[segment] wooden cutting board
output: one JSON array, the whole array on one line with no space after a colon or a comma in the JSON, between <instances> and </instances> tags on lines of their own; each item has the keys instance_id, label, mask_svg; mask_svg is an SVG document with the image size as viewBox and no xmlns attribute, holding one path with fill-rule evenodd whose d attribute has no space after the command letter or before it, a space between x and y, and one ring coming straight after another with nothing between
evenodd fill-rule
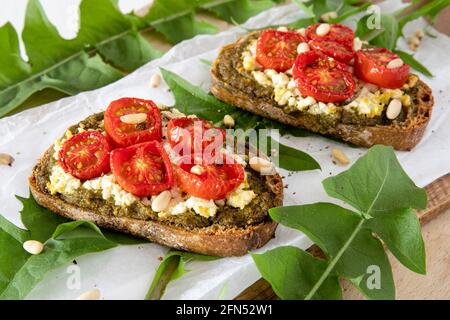
<instances>
[{"instance_id":1,"label":"wooden cutting board","mask_svg":"<svg viewBox=\"0 0 450 320\"><path fill-rule=\"evenodd\" d=\"M450 187L450 173L435 181L426 187L429 201L428 206L425 210L416 212L423 227L422 231L425 243L427 256L427 275L425 276L415 274L404 267L389 252L389 257L392 265L397 292L397 299L450 299ZM236 299L239 300L269 300L278 299L268 282L263 279L261 279L255 283L240 294ZM344 299L362 299L361 294L347 282L343 280ZM308 250L316 255L320 255L320 251L315 245Z\"/></svg>"}]
</instances>

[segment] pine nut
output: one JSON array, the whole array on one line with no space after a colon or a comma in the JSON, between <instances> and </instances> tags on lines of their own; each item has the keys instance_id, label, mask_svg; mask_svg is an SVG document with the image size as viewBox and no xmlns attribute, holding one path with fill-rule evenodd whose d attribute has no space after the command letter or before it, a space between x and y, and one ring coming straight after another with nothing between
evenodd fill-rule
<instances>
[{"instance_id":1,"label":"pine nut","mask_svg":"<svg viewBox=\"0 0 450 320\"><path fill-rule=\"evenodd\" d=\"M235 121L233 117L229 115L225 115L223 119L224 125L228 127L234 127L235 125Z\"/></svg>"},{"instance_id":2,"label":"pine nut","mask_svg":"<svg viewBox=\"0 0 450 320\"><path fill-rule=\"evenodd\" d=\"M272 172L274 168L273 164L269 161L265 159L258 157L252 157L249 162L251 168L256 171L262 173L270 173Z\"/></svg>"},{"instance_id":3,"label":"pine nut","mask_svg":"<svg viewBox=\"0 0 450 320\"><path fill-rule=\"evenodd\" d=\"M99 300L100 298L100 291L99 289L96 289L92 290L82 293L76 300Z\"/></svg>"},{"instance_id":4,"label":"pine nut","mask_svg":"<svg viewBox=\"0 0 450 320\"><path fill-rule=\"evenodd\" d=\"M296 31L299 33L304 37L306 36L306 29L305 28L301 28Z\"/></svg>"},{"instance_id":5,"label":"pine nut","mask_svg":"<svg viewBox=\"0 0 450 320\"><path fill-rule=\"evenodd\" d=\"M335 11L331 11L331 12L324 13L321 17L321 19L322 21L327 22L331 19L336 19L338 15L337 14Z\"/></svg>"},{"instance_id":6,"label":"pine nut","mask_svg":"<svg viewBox=\"0 0 450 320\"><path fill-rule=\"evenodd\" d=\"M398 58L391 60L387 65L386 67L389 69L393 69L398 68L402 66L403 66L404 63L403 63L402 59Z\"/></svg>"},{"instance_id":7,"label":"pine nut","mask_svg":"<svg viewBox=\"0 0 450 320\"><path fill-rule=\"evenodd\" d=\"M204 168L200 165L194 165L191 169L190 171L191 173L196 175L200 175L204 173Z\"/></svg>"},{"instance_id":8,"label":"pine nut","mask_svg":"<svg viewBox=\"0 0 450 320\"><path fill-rule=\"evenodd\" d=\"M161 78L159 74L155 74L151 77L150 84L152 88L158 88L161 83Z\"/></svg>"},{"instance_id":9,"label":"pine nut","mask_svg":"<svg viewBox=\"0 0 450 320\"><path fill-rule=\"evenodd\" d=\"M2 153L0 153L0 165L4 165L11 166L14 161L14 159L11 155Z\"/></svg>"},{"instance_id":10,"label":"pine nut","mask_svg":"<svg viewBox=\"0 0 450 320\"><path fill-rule=\"evenodd\" d=\"M397 99L393 99L389 104L386 113L387 118L391 120L396 119L399 115L402 109L402 105L401 101Z\"/></svg>"},{"instance_id":11,"label":"pine nut","mask_svg":"<svg viewBox=\"0 0 450 320\"><path fill-rule=\"evenodd\" d=\"M363 42L357 37L355 37L353 41L353 49L354 51L358 51L361 50Z\"/></svg>"},{"instance_id":12,"label":"pine nut","mask_svg":"<svg viewBox=\"0 0 450 320\"><path fill-rule=\"evenodd\" d=\"M155 212L160 212L165 210L168 206L170 202L171 198L171 192L166 190L161 193L153 199L151 209Z\"/></svg>"},{"instance_id":13,"label":"pine nut","mask_svg":"<svg viewBox=\"0 0 450 320\"><path fill-rule=\"evenodd\" d=\"M319 36L323 36L327 35L330 31L330 25L326 23L323 23L319 25L316 30L316 34Z\"/></svg>"},{"instance_id":14,"label":"pine nut","mask_svg":"<svg viewBox=\"0 0 450 320\"><path fill-rule=\"evenodd\" d=\"M424 37L425 34L423 29L421 28L417 30L416 29L415 36L420 39Z\"/></svg>"},{"instance_id":15,"label":"pine nut","mask_svg":"<svg viewBox=\"0 0 450 320\"><path fill-rule=\"evenodd\" d=\"M351 162L350 161L343 151L339 149L335 148L333 148L331 152L333 157L341 164L343 165L347 165Z\"/></svg>"},{"instance_id":16,"label":"pine nut","mask_svg":"<svg viewBox=\"0 0 450 320\"><path fill-rule=\"evenodd\" d=\"M120 119L123 123L130 124L139 124L146 121L147 119L147 114L145 113L136 113L134 114L129 114L121 116Z\"/></svg>"},{"instance_id":17,"label":"pine nut","mask_svg":"<svg viewBox=\"0 0 450 320\"><path fill-rule=\"evenodd\" d=\"M309 43L303 42L299 44L297 48L297 53L299 54L304 53L310 51L310 48L308 44Z\"/></svg>"},{"instance_id":18,"label":"pine nut","mask_svg":"<svg viewBox=\"0 0 450 320\"><path fill-rule=\"evenodd\" d=\"M40 242L36 240L28 240L23 243L23 246L24 250L31 254L36 255L40 254L43 250L44 249L44 245Z\"/></svg>"},{"instance_id":19,"label":"pine nut","mask_svg":"<svg viewBox=\"0 0 450 320\"><path fill-rule=\"evenodd\" d=\"M277 31L286 32L288 31L288 28L283 26L281 28L280 26L277 30Z\"/></svg>"},{"instance_id":20,"label":"pine nut","mask_svg":"<svg viewBox=\"0 0 450 320\"><path fill-rule=\"evenodd\" d=\"M225 204L225 200L215 200L215 204L220 207L223 207Z\"/></svg>"}]
</instances>

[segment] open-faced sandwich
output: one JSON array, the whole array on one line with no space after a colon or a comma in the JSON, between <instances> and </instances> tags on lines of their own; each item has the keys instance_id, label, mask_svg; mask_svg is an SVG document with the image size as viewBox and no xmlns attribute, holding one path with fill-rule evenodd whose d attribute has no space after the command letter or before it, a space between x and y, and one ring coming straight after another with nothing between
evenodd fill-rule
<instances>
[{"instance_id":1,"label":"open-faced sandwich","mask_svg":"<svg viewBox=\"0 0 450 320\"><path fill-rule=\"evenodd\" d=\"M30 178L31 191L38 203L67 218L90 221L100 226L113 229L147 239L170 247L209 255L222 256L245 255L249 250L261 247L273 237L277 224L268 216L268 208L282 205L283 189L281 177L275 172L269 175L260 173L261 165L270 163L267 159L257 158L256 153L238 154L225 147L226 134L223 129L215 128L207 121L191 116L186 116L175 109L155 105L152 101L133 98L124 98L112 102L105 112L94 114L68 129L64 136L48 149L36 165ZM247 165L248 161L256 165Z\"/></svg>"},{"instance_id":2,"label":"open-faced sandwich","mask_svg":"<svg viewBox=\"0 0 450 320\"><path fill-rule=\"evenodd\" d=\"M213 65L212 72L213 83L211 91L219 99L256 114L290 125L304 128L317 133L338 138L359 146L368 147L377 144L391 145L398 150L410 150L421 140L431 115L433 100L431 89L415 75L411 74L409 66L390 50L370 46L358 39L350 28L339 24L331 24L323 23L292 31L282 27L277 30L269 29L250 33L234 43L223 48Z\"/></svg>"}]
</instances>

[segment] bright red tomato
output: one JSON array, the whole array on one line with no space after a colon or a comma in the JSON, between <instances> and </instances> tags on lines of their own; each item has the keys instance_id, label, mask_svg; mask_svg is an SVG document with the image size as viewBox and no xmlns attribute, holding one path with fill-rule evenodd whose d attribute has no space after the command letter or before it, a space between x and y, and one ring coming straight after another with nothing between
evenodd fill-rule
<instances>
[{"instance_id":1,"label":"bright red tomato","mask_svg":"<svg viewBox=\"0 0 450 320\"><path fill-rule=\"evenodd\" d=\"M312 96L317 100L323 102L338 102L343 101L353 96L355 88L355 82L347 66L332 59L319 52L314 51L310 51L299 55L295 63L293 73L294 78L302 95L307 96Z\"/></svg>"},{"instance_id":2,"label":"bright red tomato","mask_svg":"<svg viewBox=\"0 0 450 320\"><path fill-rule=\"evenodd\" d=\"M385 88L389 88L393 89L402 87L409 75L410 70L408 65L404 63L401 67L390 69L386 68L388 63L393 60L400 57L386 48L374 48L372 49L366 49L356 52L354 68L355 66L355 74L361 79L365 81L379 86Z\"/></svg>"},{"instance_id":3,"label":"bright red tomato","mask_svg":"<svg viewBox=\"0 0 450 320\"><path fill-rule=\"evenodd\" d=\"M124 148L113 150L110 157L111 169L116 180L121 187L126 191L140 197L156 195L172 187L174 181L172 165L169 158L160 142L156 141L151 141Z\"/></svg>"},{"instance_id":4,"label":"bright red tomato","mask_svg":"<svg viewBox=\"0 0 450 320\"><path fill-rule=\"evenodd\" d=\"M134 98L121 98L121 99L113 101L108 107L105 113L105 129L108 135L118 147L124 147L139 143L155 140L161 141L162 137L162 128L160 111L153 102L154 101ZM147 115L146 120L142 122L134 124L126 123L121 120L121 117L125 115L136 114L138 113Z\"/></svg>"},{"instance_id":5,"label":"bright red tomato","mask_svg":"<svg viewBox=\"0 0 450 320\"><path fill-rule=\"evenodd\" d=\"M343 25L339 24L330 24L330 31L325 35L321 36L317 35L316 30L320 24L314 24L309 26L306 30L306 36L311 40L328 40L337 42L351 46L353 45L354 33L352 29Z\"/></svg>"},{"instance_id":6,"label":"bright red tomato","mask_svg":"<svg viewBox=\"0 0 450 320\"><path fill-rule=\"evenodd\" d=\"M186 156L181 159L176 168L176 173L178 184L181 190L193 196L205 199L217 200L225 198L228 194L237 189L237 188L243 181L245 177L243 167L232 159L227 158L227 161L223 161L223 164L206 164L200 160L200 164L195 164L193 158L189 156ZM191 170L194 165L200 165L202 173L198 174L191 173Z\"/></svg>"},{"instance_id":7,"label":"bright red tomato","mask_svg":"<svg viewBox=\"0 0 450 320\"><path fill-rule=\"evenodd\" d=\"M344 63L348 64L352 60L354 56L354 52L351 46L341 43L335 41L327 40L310 40L309 45L312 49L320 51L326 55L332 57L338 61Z\"/></svg>"},{"instance_id":8,"label":"bright red tomato","mask_svg":"<svg viewBox=\"0 0 450 320\"><path fill-rule=\"evenodd\" d=\"M266 69L273 69L279 72L283 72L291 68L295 61L297 54L297 48L300 43L306 41L298 32L284 32L270 29L263 31L260 36L257 43L257 49L256 54L258 63L262 65Z\"/></svg>"},{"instance_id":9,"label":"bright red tomato","mask_svg":"<svg viewBox=\"0 0 450 320\"><path fill-rule=\"evenodd\" d=\"M59 164L64 170L66 172L81 180L87 180L95 178L110 171L109 160L109 153L111 148L105 136L96 131L86 131L75 135L66 141L64 143L59 153Z\"/></svg>"},{"instance_id":10,"label":"bright red tomato","mask_svg":"<svg viewBox=\"0 0 450 320\"><path fill-rule=\"evenodd\" d=\"M222 129L214 127L211 123L203 119L183 117L170 120L167 126L167 139L176 153L180 155L186 155L203 153L204 154L214 154L221 149L226 138L226 131Z\"/></svg>"}]
</instances>

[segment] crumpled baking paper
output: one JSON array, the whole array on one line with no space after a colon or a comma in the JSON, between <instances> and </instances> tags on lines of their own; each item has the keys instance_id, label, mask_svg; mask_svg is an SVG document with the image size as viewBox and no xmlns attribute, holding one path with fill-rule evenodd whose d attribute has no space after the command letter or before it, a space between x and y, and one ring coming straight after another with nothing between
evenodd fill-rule
<instances>
[{"instance_id":1,"label":"crumpled baking paper","mask_svg":"<svg viewBox=\"0 0 450 320\"><path fill-rule=\"evenodd\" d=\"M12 167L0 167L0 212L10 220L20 226L19 211L22 207L13 195L28 197L27 179L35 162L49 146L71 125L91 114L105 109L110 101L126 96L145 98L170 105L175 102L165 84L155 89L150 87L150 77L163 67L175 72L190 81L208 90L210 85L209 67L199 59L214 60L222 46L235 41L238 37L246 32L243 28L236 27L217 35L203 35L177 45L163 57L149 63L117 82L97 90L86 92L35 108L0 120L0 152L11 154L17 159ZM149 243L144 245L122 246L104 252L86 255L76 259L80 268L81 284L80 289L69 289L67 282L73 271L63 267L51 272L29 295L28 299L74 299L84 291L99 288L104 299L143 299L162 257L168 249L159 245ZM415 56L434 73L434 78L424 80L433 88L436 101L432 118L422 142L411 152L396 152L405 170L419 186L424 186L450 171L450 110L450 42L448 37L433 30L437 38L425 37ZM231 299L261 277L248 254L243 257L222 259L208 262L189 261L187 268L191 271L179 279L169 284L164 299ZM363 148L353 148L325 138L315 136L303 138L283 137L282 143L304 150L320 162L322 170L303 172L290 175L281 170L285 178L285 204L302 204L320 201L334 201L326 196L322 188L321 181L328 176L336 174L347 168L331 163L330 148L339 146L353 162L366 152ZM252 28L291 22L305 15L294 4L272 9L248 21L243 27ZM280 226L274 239L256 253L282 245L292 245L307 249L311 243L302 233ZM390 1L381 5L382 10L390 12L402 5L400 1ZM405 34L410 34L423 25L424 21L417 21L407 26ZM401 43L405 50L407 44Z\"/></svg>"}]
</instances>

